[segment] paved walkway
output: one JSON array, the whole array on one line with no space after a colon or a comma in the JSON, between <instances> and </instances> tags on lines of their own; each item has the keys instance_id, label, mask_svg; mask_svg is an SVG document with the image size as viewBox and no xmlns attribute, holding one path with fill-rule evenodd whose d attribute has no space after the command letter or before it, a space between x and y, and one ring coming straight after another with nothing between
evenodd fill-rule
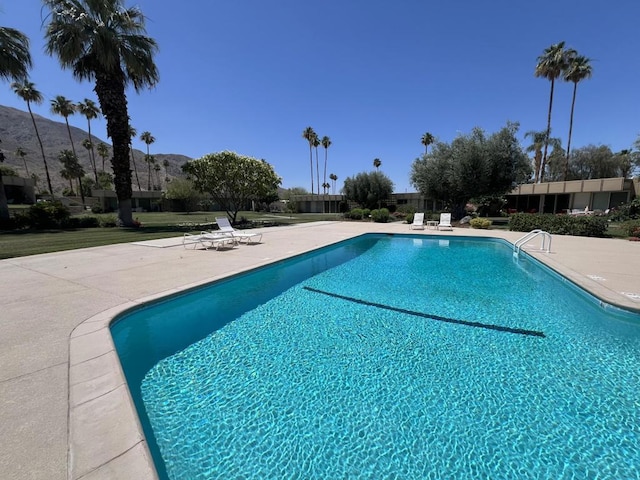
<instances>
[{"instance_id":1,"label":"paved walkway","mask_svg":"<svg viewBox=\"0 0 640 480\"><path fill-rule=\"evenodd\" d=\"M294 226L263 229L263 243L221 251L185 250L176 239L91 248L0 261L0 435L0 477L9 479L132 479L155 478L148 461L146 446L133 410L107 327L114 315L148 300L298 254L367 232L492 236L514 242L522 234L502 231L480 231L456 228L453 232L413 231L405 224L383 224L340 222L319 222ZM532 253L538 258L604 300L640 311L640 243L620 240L553 236L552 254Z\"/></svg>"}]
</instances>

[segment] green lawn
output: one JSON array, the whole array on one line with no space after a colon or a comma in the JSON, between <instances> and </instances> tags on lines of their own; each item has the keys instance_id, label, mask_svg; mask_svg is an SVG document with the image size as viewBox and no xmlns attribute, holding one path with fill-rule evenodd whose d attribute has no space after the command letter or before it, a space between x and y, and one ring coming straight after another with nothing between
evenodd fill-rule
<instances>
[{"instance_id":1,"label":"green lawn","mask_svg":"<svg viewBox=\"0 0 640 480\"><path fill-rule=\"evenodd\" d=\"M0 231L0 259L9 258L89 247L181 236L185 232L193 232L205 229L215 221L215 217L225 216L225 212L195 212L190 214L175 212L161 212L157 213L135 213L134 217L142 223L141 227L136 229L116 228L86 228L70 230L58 230L36 231L31 230L15 231ZM323 220L336 220L336 214L271 214L251 212L239 212L237 219L241 217L267 225L283 225ZM113 217L113 214L99 214L95 217Z\"/></svg>"}]
</instances>

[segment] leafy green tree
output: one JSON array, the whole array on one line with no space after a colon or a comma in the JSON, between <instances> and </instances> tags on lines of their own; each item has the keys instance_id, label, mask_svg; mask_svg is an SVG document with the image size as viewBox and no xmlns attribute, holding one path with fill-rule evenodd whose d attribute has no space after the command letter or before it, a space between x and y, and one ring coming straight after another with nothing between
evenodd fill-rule
<instances>
[{"instance_id":1,"label":"leafy green tree","mask_svg":"<svg viewBox=\"0 0 640 480\"><path fill-rule=\"evenodd\" d=\"M85 98L84 102L80 102L76 105L79 112L87 119L89 147L85 146L88 149L91 163L94 174L95 182L98 182L97 166L96 162L91 129L91 120L99 117L100 111L94 101Z\"/></svg>"},{"instance_id":2,"label":"leafy green tree","mask_svg":"<svg viewBox=\"0 0 640 480\"><path fill-rule=\"evenodd\" d=\"M431 133L427 132L421 137L421 142L425 147L425 156L428 152L428 146L434 143L435 142L435 138L434 137Z\"/></svg>"},{"instance_id":3,"label":"leafy green tree","mask_svg":"<svg viewBox=\"0 0 640 480\"><path fill-rule=\"evenodd\" d=\"M303 132L302 137L306 139L309 145L310 158L311 180L311 194L315 193L314 192L314 188L313 167L313 156L312 151L314 140L318 137L312 127L307 127Z\"/></svg>"},{"instance_id":4,"label":"leafy green tree","mask_svg":"<svg viewBox=\"0 0 640 480\"><path fill-rule=\"evenodd\" d=\"M281 178L277 176L271 165L264 160L260 160L228 151L209 154L201 158L187 162L183 167L183 171L191 177L195 185L201 192L210 194L213 199L227 214L231 222L235 223L238 211L245 207L250 200L258 200L266 197L277 191L281 183Z\"/></svg>"},{"instance_id":5,"label":"leafy green tree","mask_svg":"<svg viewBox=\"0 0 640 480\"><path fill-rule=\"evenodd\" d=\"M192 180L184 178L176 178L167 186L166 197L168 199L173 200L181 203L187 213L197 210L200 203L204 197L203 193L198 190Z\"/></svg>"},{"instance_id":6,"label":"leafy green tree","mask_svg":"<svg viewBox=\"0 0 640 480\"><path fill-rule=\"evenodd\" d=\"M25 80L24 82L15 82L12 84L12 88L16 94L26 102L28 110L30 114L36 135L40 148L44 165L46 177L50 195L53 197L54 194L43 145L31 107L31 103L41 104L43 100L42 94L36 89L33 83Z\"/></svg>"},{"instance_id":7,"label":"leafy green tree","mask_svg":"<svg viewBox=\"0 0 640 480\"><path fill-rule=\"evenodd\" d=\"M562 181L568 178L565 174L566 162L565 151L559 139L549 139L552 140L556 140L555 142L549 141L552 148L551 154L548 156L546 177L548 181Z\"/></svg>"},{"instance_id":8,"label":"leafy green tree","mask_svg":"<svg viewBox=\"0 0 640 480\"><path fill-rule=\"evenodd\" d=\"M450 209L454 209L455 216L460 217L464 211L464 207L469 199L490 196L501 196L531 175L531 166L516 137L519 124L510 122L499 131L487 137L483 130L476 128L468 135L460 135L450 144L443 142L436 142L430 155L416 159L412 165L410 181L423 195L445 201Z\"/></svg>"},{"instance_id":9,"label":"leafy green tree","mask_svg":"<svg viewBox=\"0 0 640 480\"><path fill-rule=\"evenodd\" d=\"M113 144L113 155L112 162L116 194L118 199L118 218L122 225L133 226L131 198L132 194L129 154L129 119L125 89L131 83L137 92L148 86L154 86L158 81L158 72L153 60L158 45L153 39L145 35L145 17L138 8L124 9L123 0L42 0L51 12L46 30L46 50L48 54L57 56L63 68L70 68L77 79L95 81L94 89L107 122L107 133Z\"/></svg>"},{"instance_id":10,"label":"leafy green tree","mask_svg":"<svg viewBox=\"0 0 640 480\"><path fill-rule=\"evenodd\" d=\"M29 38L21 32L15 29L6 27L0 27L0 78L7 80L22 80L27 78L28 72L32 65L32 60L29 50Z\"/></svg>"},{"instance_id":11,"label":"leafy green tree","mask_svg":"<svg viewBox=\"0 0 640 480\"><path fill-rule=\"evenodd\" d=\"M146 150L147 152L145 157L145 161L148 166L148 191L152 190L151 179L151 174L152 164L155 164L155 158L150 155L150 144L154 143L156 139L152 135L149 131L145 131L140 135L140 139L146 144Z\"/></svg>"},{"instance_id":12,"label":"leafy green tree","mask_svg":"<svg viewBox=\"0 0 640 480\"><path fill-rule=\"evenodd\" d=\"M581 180L613 177L622 176L622 172L619 157L614 154L608 146L603 146L587 145L572 151L570 160L569 173L569 179L574 180Z\"/></svg>"},{"instance_id":13,"label":"leafy green tree","mask_svg":"<svg viewBox=\"0 0 640 480\"><path fill-rule=\"evenodd\" d=\"M362 207L371 209L375 208L388 199L393 191L393 182L385 175L378 171L373 172L365 172L359 173L353 177L349 177L345 179L343 190L347 200L353 201L357 203Z\"/></svg>"},{"instance_id":14,"label":"leafy green tree","mask_svg":"<svg viewBox=\"0 0 640 480\"><path fill-rule=\"evenodd\" d=\"M15 152L15 155L20 158L23 162L25 169L27 177L29 177L30 176L26 160L27 153L26 152L22 147L18 146Z\"/></svg>"},{"instance_id":15,"label":"leafy green tree","mask_svg":"<svg viewBox=\"0 0 640 480\"><path fill-rule=\"evenodd\" d=\"M625 178L629 178L633 170L634 163L633 154L632 150L628 149L623 149L615 154L616 159L618 164L621 176Z\"/></svg>"},{"instance_id":16,"label":"leafy green tree","mask_svg":"<svg viewBox=\"0 0 640 480\"><path fill-rule=\"evenodd\" d=\"M569 161L574 112L577 87L579 82L592 76L592 68L590 64L590 59L581 55L575 55L570 58L566 69L564 73L564 80L568 82L573 82L573 90L570 119L570 123L566 154L566 159L564 173L564 180L567 179L569 168Z\"/></svg>"},{"instance_id":17,"label":"leafy green tree","mask_svg":"<svg viewBox=\"0 0 640 480\"><path fill-rule=\"evenodd\" d=\"M551 118L555 80L560 77L567 67L570 58L575 55L575 51L571 49L565 50L565 42L563 41L549 47L538 57L535 72L535 77L543 77L550 81L551 87L550 92L548 112L548 120L546 132L547 138L550 136L551 128ZM540 168L539 182L544 182L544 174L547 158L548 146L548 142L545 142L543 155Z\"/></svg>"}]
</instances>

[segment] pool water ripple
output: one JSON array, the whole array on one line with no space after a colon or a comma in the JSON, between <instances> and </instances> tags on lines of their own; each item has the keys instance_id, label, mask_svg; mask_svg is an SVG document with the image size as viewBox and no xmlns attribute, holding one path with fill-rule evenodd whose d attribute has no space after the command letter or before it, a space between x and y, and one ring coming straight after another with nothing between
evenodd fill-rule
<instances>
[{"instance_id":1,"label":"pool water ripple","mask_svg":"<svg viewBox=\"0 0 640 480\"><path fill-rule=\"evenodd\" d=\"M381 240L363 255L302 282L229 323L184 350L158 362L142 380L142 397L170 479L241 478L250 479L403 478L416 479L469 478L640 479L636 452L640 451L639 401L640 327L632 322L602 319L598 308L571 291L559 291L558 283L535 265L516 266L503 245L450 244L447 249L434 242L390 238ZM375 303L442 316L544 331L547 338L530 337L434 321L315 293L304 287L335 292ZM452 251L458 260L452 267Z\"/></svg>"}]
</instances>

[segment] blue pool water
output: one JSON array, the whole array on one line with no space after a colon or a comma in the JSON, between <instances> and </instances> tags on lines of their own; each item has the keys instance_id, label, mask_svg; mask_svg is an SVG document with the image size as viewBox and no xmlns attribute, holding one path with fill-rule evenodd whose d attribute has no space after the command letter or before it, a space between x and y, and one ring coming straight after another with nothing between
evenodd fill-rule
<instances>
[{"instance_id":1,"label":"blue pool water","mask_svg":"<svg viewBox=\"0 0 640 480\"><path fill-rule=\"evenodd\" d=\"M640 320L638 315L604 306L527 256L515 262L509 246L502 241L368 235L331 248L161 302L130 313L113 325L112 333L161 476L173 479L243 478L247 479L408 478L414 479L473 478L640 479L637 457L640 450Z\"/></svg>"}]
</instances>

